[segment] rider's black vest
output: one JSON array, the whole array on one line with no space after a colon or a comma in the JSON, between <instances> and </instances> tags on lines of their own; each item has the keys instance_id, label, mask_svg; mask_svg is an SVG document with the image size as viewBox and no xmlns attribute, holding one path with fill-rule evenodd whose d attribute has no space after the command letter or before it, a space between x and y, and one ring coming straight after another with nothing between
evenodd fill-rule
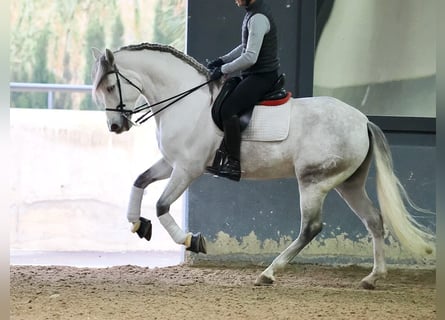
<instances>
[{"instance_id":1,"label":"rider's black vest","mask_svg":"<svg viewBox=\"0 0 445 320\"><path fill-rule=\"evenodd\" d=\"M264 38L257 61L253 66L242 72L243 75L255 73L271 72L279 69L278 48L278 39L276 26L269 7L261 0L256 0L254 3L248 6L246 14L243 21L242 32L242 43L245 51L246 50L249 33L247 26L251 17L258 13L265 15L268 19L270 24L270 31L265 34Z\"/></svg>"}]
</instances>

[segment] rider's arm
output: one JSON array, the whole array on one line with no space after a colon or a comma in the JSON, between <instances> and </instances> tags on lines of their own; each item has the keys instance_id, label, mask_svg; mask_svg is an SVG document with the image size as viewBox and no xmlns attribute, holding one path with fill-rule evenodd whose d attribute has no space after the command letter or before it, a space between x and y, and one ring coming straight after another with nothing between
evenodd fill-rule
<instances>
[{"instance_id":1,"label":"rider's arm","mask_svg":"<svg viewBox=\"0 0 445 320\"><path fill-rule=\"evenodd\" d=\"M231 51L225 55L221 57L221 58L224 63L228 63L238 58L242 55L243 51L243 45L241 44L235 48Z\"/></svg>"},{"instance_id":2,"label":"rider's arm","mask_svg":"<svg viewBox=\"0 0 445 320\"><path fill-rule=\"evenodd\" d=\"M265 34L270 31L270 24L268 19L265 15L261 14L255 14L249 21L248 25L249 35L247 44L245 52L242 52L240 56L234 60L225 64L221 67L221 71L225 74L228 74L245 70L255 64L258 58ZM237 47L228 54L229 55L237 49L240 47ZM224 62L227 55L222 58Z\"/></svg>"}]
</instances>

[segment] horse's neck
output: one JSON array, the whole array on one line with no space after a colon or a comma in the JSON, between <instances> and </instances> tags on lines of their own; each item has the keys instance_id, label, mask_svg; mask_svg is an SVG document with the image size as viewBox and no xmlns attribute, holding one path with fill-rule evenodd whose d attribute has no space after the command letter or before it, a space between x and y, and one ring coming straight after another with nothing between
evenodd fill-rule
<instances>
[{"instance_id":1,"label":"horse's neck","mask_svg":"<svg viewBox=\"0 0 445 320\"><path fill-rule=\"evenodd\" d=\"M181 93L201 84L206 82L207 78L193 67L185 62L169 53L146 50L133 52L121 53L118 57L125 68L132 70L138 73L143 86L143 93L149 103L152 105ZM174 103L155 116L158 130L169 131L169 134L186 134L194 130L205 127L209 127L210 115L210 105L212 102L212 93L209 86L203 86L203 87L184 98ZM159 105L153 108L154 113L155 112L166 106L170 102ZM213 95L218 92L215 89Z\"/></svg>"},{"instance_id":2,"label":"horse's neck","mask_svg":"<svg viewBox=\"0 0 445 320\"><path fill-rule=\"evenodd\" d=\"M180 59L167 52L162 52L154 50L141 50L139 51L120 51L118 57L118 63L128 69L138 73L143 84L143 92L150 104L153 104L187 90L206 81L206 77L198 72L196 69Z\"/></svg>"}]
</instances>

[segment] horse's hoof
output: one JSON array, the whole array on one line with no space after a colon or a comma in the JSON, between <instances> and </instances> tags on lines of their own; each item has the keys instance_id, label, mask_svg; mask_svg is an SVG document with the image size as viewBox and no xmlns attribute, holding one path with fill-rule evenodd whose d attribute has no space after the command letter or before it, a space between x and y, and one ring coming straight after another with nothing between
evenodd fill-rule
<instances>
[{"instance_id":1,"label":"horse's hoof","mask_svg":"<svg viewBox=\"0 0 445 320\"><path fill-rule=\"evenodd\" d=\"M191 238L191 242L190 246L185 250L191 251L197 253L201 253L199 252L206 254L207 252L206 247L206 243L205 239L199 231L198 233L194 234L193 233Z\"/></svg>"},{"instance_id":2,"label":"horse's hoof","mask_svg":"<svg viewBox=\"0 0 445 320\"><path fill-rule=\"evenodd\" d=\"M269 286L273 284L275 280L272 276L272 278L270 278L264 275L260 275L256 280L254 284L256 285L254 286Z\"/></svg>"},{"instance_id":3,"label":"horse's hoof","mask_svg":"<svg viewBox=\"0 0 445 320\"><path fill-rule=\"evenodd\" d=\"M131 232L134 233L138 230L139 230L139 229L141 225L141 221L140 220L135 222L134 222L131 229Z\"/></svg>"},{"instance_id":4,"label":"horse's hoof","mask_svg":"<svg viewBox=\"0 0 445 320\"><path fill-rule=\"evenodd\" d=\"M142 217L140 217L140 225L136 232L141 239L144 238L148 241L151 239L152 233L152 226L151 221Z\"/></svg>"},{"instance_id":5,"label":"horse's hoof","mask_svg":"<svg viewBox=\"0 0 445 320\"><path fill-rule=\"evenodd\" d=\"M375 285L370 283L367 281L361 281L360 283L360 287L367 290L373 290L375 289Z\"/></svg>"}]
</instances>

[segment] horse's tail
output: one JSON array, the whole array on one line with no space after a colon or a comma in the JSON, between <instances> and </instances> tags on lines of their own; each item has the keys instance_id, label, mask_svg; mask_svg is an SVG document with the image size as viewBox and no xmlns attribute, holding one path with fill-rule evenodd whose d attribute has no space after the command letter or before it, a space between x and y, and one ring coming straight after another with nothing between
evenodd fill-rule
<instances>
[{"instance_id":1,"label":"horse's tail","mask_svg":"<svg viewBox=\"0 0 445 320\"><path fill-rule=\"evenodd\" d=\"M389 228L393 235L408 249L415 255L421 257L432 254L434 250L435 236L429 232L412 217L405 207L405 202L417 211L428 212L414 205L409 198L406 191L394 173L391 153L387 139L381 129L376 125L368 121L368 129L371 134L372 146L375 158L376 168L377 193L381 212L384 222Z\"/></svg>"}]
</instances>

